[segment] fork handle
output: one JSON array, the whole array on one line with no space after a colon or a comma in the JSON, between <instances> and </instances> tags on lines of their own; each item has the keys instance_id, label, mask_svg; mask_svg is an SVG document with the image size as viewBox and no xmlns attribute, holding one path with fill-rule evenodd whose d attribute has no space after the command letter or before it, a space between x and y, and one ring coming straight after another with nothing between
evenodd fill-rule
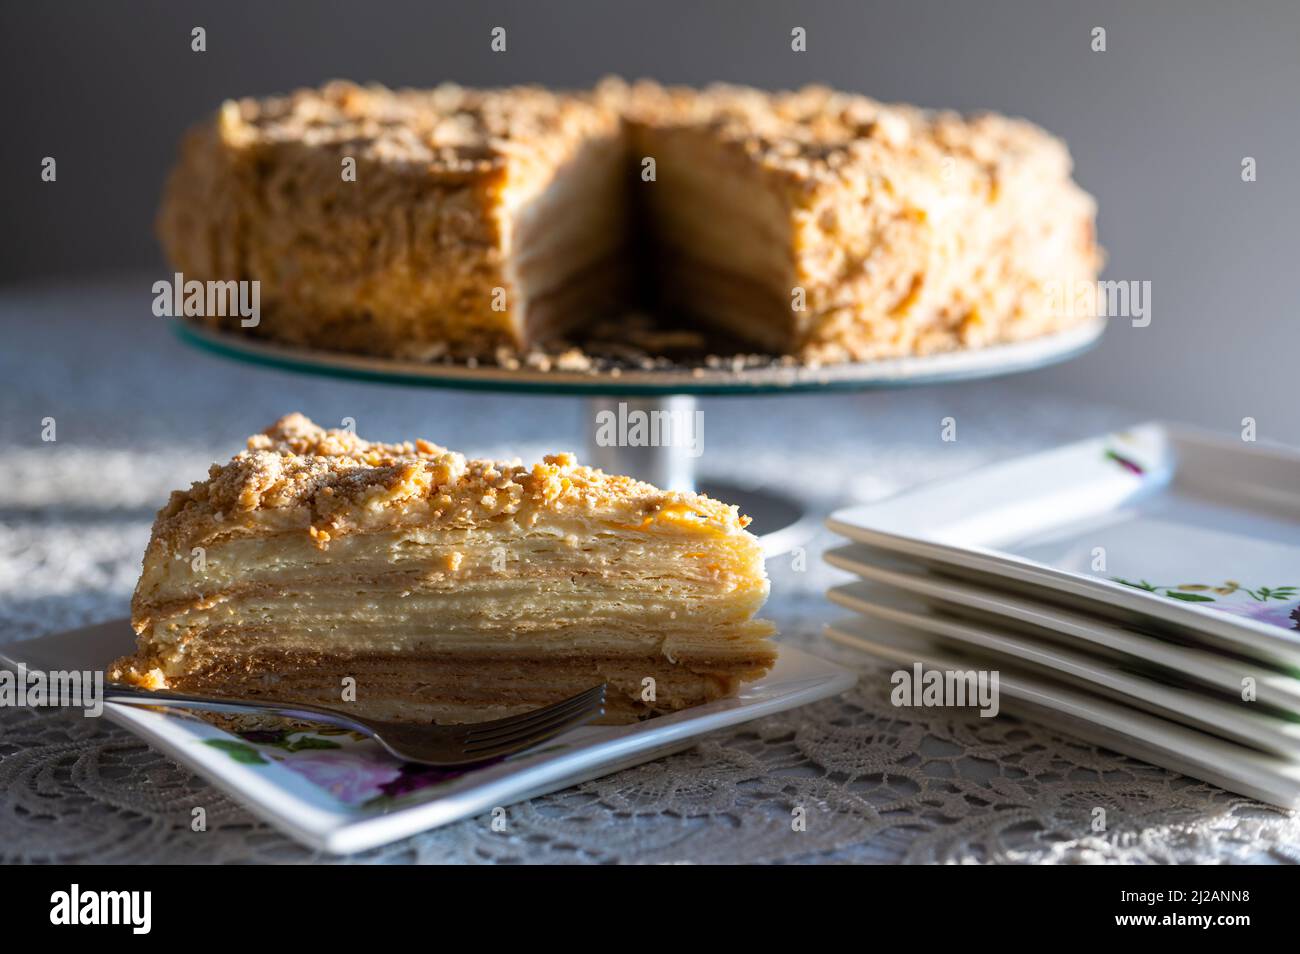
<instances>
[{"instance_id":1,"label":"fork handle","mask_svg":"<svg viewBox=\"0 0 1300 954\"><path fill-rule=\"evenodd\" d=\"M140 706L174 707L228 713L260 713L324 723L371 734L373 730L339 711L304 703L283 703L268 701L196 696L167 690L148 690L118 683L110 683L105 686L104 701Z\"/></svg>"}]
</instances>

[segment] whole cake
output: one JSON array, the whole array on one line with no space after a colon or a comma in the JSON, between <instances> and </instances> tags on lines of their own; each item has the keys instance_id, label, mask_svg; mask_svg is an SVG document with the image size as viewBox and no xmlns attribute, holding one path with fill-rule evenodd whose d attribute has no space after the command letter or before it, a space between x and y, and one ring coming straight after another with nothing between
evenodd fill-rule
<instances>
[{"instance_id":1,"label":"whole cake","mask_svg":"<svg viewBox=\"0 0 1300 954\"><path fill-rule=\"evenodd\" d=\"M139 649L110 670L111 679L199 694L322 704L395 721L475 722L536 708L608 682L606 722L624 722L725 697L768 670L775 660L771 623L753 618L769 592L760 547L736 509L700 495L670 492L577 465L569 455L555 455L534 466L467 459L430 443L374 444L343 430L326 431L292 414L248 441L248 448L169 501L156 519L131 609Z\"/></svg>"},{"instance_id":2,"label":"whole cake","mask_svg":"<svg viewBox=\"0 0 1300 954\"><path fill-rule=\"evenodd\" d=\"M988 114L969 117L896 105L818 87L780 94L724 85L697 90L609 80L590 92L558 93L537 88L392 90L340 82L278 98L232 101L188 136L164 197L158 228L171 263L189 281L259 280L262 318L253 333L300 345L403 358L491 358L532 348L643 304L684 323L722 334L737 347L821 362L921 354L1033 337L1090 319L1085 310L1052 308L1053 295L1096 277L1102 259L1094 237L1095 203L1071 179L1071 161L1064 144L1028 122Z\"/></svg>"}]
</instances>

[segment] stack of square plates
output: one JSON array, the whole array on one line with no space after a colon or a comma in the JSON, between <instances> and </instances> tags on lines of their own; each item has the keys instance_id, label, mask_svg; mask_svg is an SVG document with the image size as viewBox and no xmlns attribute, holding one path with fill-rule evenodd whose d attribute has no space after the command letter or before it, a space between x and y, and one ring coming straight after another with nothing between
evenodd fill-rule
<instances>
[{"instance_id":1,"label":"stack of square plates","mask_svg":"<svg viewBox=\"0 0 1300 954\"><path fill-rule=\"evenodd\" d=\"M883 502L837 511L829 527L853 542L828 552L826 560L860 579L829 591L831 600L855 614L829 628L830 638L911 668L996 674L1000 708L1016 710L1114 749L1285 807L1300 807L1300 453L1247 441L1214 438L1161 424L1150 424L924 486Z\"/></svg>"}]
</instances>

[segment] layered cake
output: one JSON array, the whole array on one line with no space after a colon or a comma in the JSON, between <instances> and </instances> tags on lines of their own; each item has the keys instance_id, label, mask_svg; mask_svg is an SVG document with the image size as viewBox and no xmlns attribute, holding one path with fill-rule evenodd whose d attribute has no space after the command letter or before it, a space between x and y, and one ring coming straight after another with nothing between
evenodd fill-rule
<instances>
[{"instance_id":1,"label":"layered cake","mask_svg":"<svg viewBox=\"0 0 1300 954\"><path fill-rule=\"evenodd\" d=\"M607 81L592 92L562 94L539 89L397 91L338 83L277 98L231 102L188 136L164 197L159 232L172 264L190 281L259 280L262 318L254 333L294 344L402 358L491 357L520 352L640 305L727 337L736 347L816 361L863 360L978 346L1050 333L1091 318L1085 309L1052 307L1063 290L1095 279L1102 260L1094 238L1095 203L1071 179L1071 159L1062 143L1028 121L925 111L816 87L783 94L722 85L699 90Z\"/></svg>"},{"instance_id":2,"label":"layered cake","mask_svg":"<svg viewBox=\"0 0 1300 954\"><path fill-rule=\"evenodd\" d=\"M185 491L175 491L156 519L131 607L138 652L114 664L110 679L198 694L318 703L388 720L458 722L487 720L552 703L607 681L607 721L624 722L725 697L766 672L775 660L772 625L754 617L769 591L760 546L735 508L703 496L663 491L644 483L580 466L568 455L555 455L534 466L469 459L424 441L399 444L371 443L343 430L324 430L293 414L248 441L248 448Z\"/></svg>"}]
</instances>

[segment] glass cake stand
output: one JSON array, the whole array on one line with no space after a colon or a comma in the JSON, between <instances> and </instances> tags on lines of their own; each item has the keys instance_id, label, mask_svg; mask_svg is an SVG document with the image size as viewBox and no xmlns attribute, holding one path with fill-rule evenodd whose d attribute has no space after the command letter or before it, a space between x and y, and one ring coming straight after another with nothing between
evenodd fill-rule
<instances>
[{"instance_id":1,"label":"glass cake stand","mask_svg":"<svg viewBox=\"0 0 1300 954\"><path fill-rule=\"evenodd\" d=\"M295 372L418 387L585 397L591 422L600 411L648 413L669 412L679 421L696 410L699 398L844 391L928 385L1007 375L1041 368L1074 358L1094 346L1104 329L1100 319L1052 335L974 350L815 367L771 363L756 367L669 366L652 368L614 367L595 370L570 370L405 361L298 348L179 320L173 327L183 342L223 357ZM817 521L798 500L770 488L747 487L695 475L697 458L677 442L664 446L609 446L597 441L594 426L589 433L587 462L608 472L632 475L666 489L696 490L737 506L754 520L750 528L759 536L768 557L787 552L807 540L816 529Z\"/></svg>"}]
</instances>

